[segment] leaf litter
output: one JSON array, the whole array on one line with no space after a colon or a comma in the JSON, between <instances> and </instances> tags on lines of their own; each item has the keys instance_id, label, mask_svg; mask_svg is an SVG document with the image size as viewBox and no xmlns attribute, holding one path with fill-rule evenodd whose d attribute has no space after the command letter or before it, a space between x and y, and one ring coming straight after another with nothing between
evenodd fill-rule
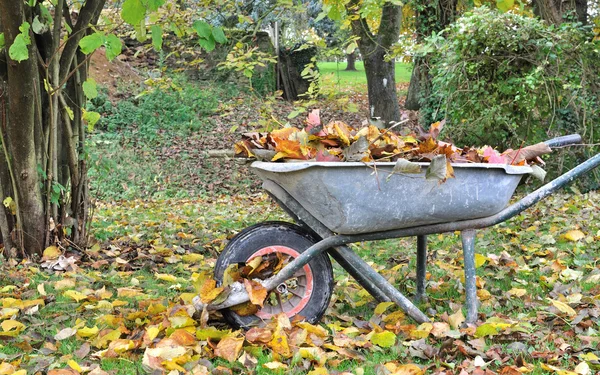
<instances>
[{"instance_id":1,"label":"leaf litter","mask_svg":"<svg viewBox=\"0 0 600 375\"><path fill-rule=\"evenodd\" d=\"M3 262L0 280L0 374L109 374L115 372L105 365L112 360L127 360L149 373L242 374L281 369L314 374L411 374L440 373L517 374L535 372L563 374L593 374L600 369L600 266L597 261L600 240L598 193L559 194L506 224L480 232L478 239L477 284L481 307L477 324L464 327L462 273L459 239L455 236L432 236L430 243L431 254L427 274L429 301L422 306L434 322L417 325L391 303L377 304L352 278L336 272L336 290L323 322L313 325L281 314L245 332L227 328L218 312L198 316L190 301L200 291L210 301L222 299L228 285L217 287L211 275L216 257L231 236L252 222L283 217L262 195L235 200L231 198L175 202L135 202L102 205L98 208L96 225L116 235L82 253L48 250L46 261L73 257L76 268L57 269L30 262ZM400 283L409 296L414 292L414 268L407 254L394 252L394 248L415 246L406 239L391 242L363 244L357 250L369 253L376 269L393 283ZM258 305L268 303L267 293L251 280L267 277L285 265L286 259L266 257L229 273L229 283L241 280Z\"/></svg>"},{"instance_id":2,"label":"leaf litter","mask_svg":"<svg viewBox=\"0 0 600 375\"><path fill-rule=\"evenodd\" d=\"M430 162L426 169L426 178L443 182L448 178L454 178L452 163L479 163L502 164L518 166L535 165L534 176L543 180L545 174L539 165L545 165L540 156L550 153L551 149L544 142L514 150L509 149L501 153L488 145L480 148L470 147L459 148L450 143L437 140L444 125L444 121L432 124L428 132L420 131L419 135L404 130L397 132L394 128L402 124L402 121L386 130L364 121L361 128L355 128L341 121L334 120L326 124L321 122L319 109L309 112L304 129L290 126L267 132L253 132L242 134L242 140L234 144L235 156L270 161L361 162L396 162L394 173L419 173L422 167L416 162Z\"/></svg>"}]
</instances>

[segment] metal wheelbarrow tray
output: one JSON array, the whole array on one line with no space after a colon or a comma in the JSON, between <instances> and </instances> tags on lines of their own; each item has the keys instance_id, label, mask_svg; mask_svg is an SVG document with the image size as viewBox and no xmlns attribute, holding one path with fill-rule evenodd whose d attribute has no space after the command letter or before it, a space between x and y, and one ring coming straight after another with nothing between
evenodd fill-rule
<instances>
[{"instance_id":1,"label":"metal wheelbarrow tray","mask_svg":"<svg viewBox=\"0 0 600 375\"><path fill-rule=\"evenodd\" d=\"M305 316L309 322L317 322L326 309L333 285L323 285L320 280L332 280L332 276L317 280L313 268L322 273L332 272L328 254L335 260L363 287L379 301L393 301L418 323L429 321L428 317L383 277L373 269L346 245L357 242L417 236L417 262L415 303L425 298L427 235L461 231L464 264L467 323L475 323L478 317L475 278L475 229L489 227L510 219L580 176L600 165L600 153L512 204L508 205L510 198L523 175L530 172L530 168L488 164L454 165L455 177L440 185L437 180L426 180L422 174L395 174L390 176L394 163L253 163L253 169L263 180L263 187L298 225L268 222L247 228L232 239L219 257L215 269L215 278L220 282L226 267L233 263L241 263L270 252L279 252L293 255L293 260L279 271L259 282L269 291L280 294L289 290L286 282L293 278L299 280L294 297L280 305L281 311L291 317L296 315ZM193 301L196 309L223 310L223 314L232 324L246 328L276 314L276 310L263 309L251 318L241 318L227 308L250 301L243 284L231 286L232 291L222 303L204 305L197 296ZM544 142L552 148L581 142L580 135L569 135ZM314 304L312 297L321 295L317 300L320 309L307 310L304 306ZM295 246L293 242L302 242L303 246ZM282 307L287 303L291 304L289 308Z\"/></svg>"},{"instance_id":2,"label":"metal wheelbarrow tray","mask_svg":"<svg viewBox=\"0 0 600 375\"><path fill-rule=\"evenodd\" d=\"M333 232L340 234L358 234L485 217L498 213L507 205L523 175L531 173L531 168L497 164L453 164L455 176L441 183L434 179L425 179L425 171L429 163L419 163L422 167L421 173L393 174L394 163L328 162L294 162L290 163L254 162L251 168L264 180L270 180L279 185L312 215Z\"/></svg>"}]
</instances>

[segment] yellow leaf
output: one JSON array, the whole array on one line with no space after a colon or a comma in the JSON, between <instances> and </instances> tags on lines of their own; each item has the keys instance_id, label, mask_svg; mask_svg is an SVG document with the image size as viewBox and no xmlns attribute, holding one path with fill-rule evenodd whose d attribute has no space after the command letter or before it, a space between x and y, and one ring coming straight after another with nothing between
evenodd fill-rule
<instances>
[{"instance_id":1,"label":"yellow leaf","mask_svg":"<svg viewBox=\"0 0 600 375\"><path fill-rule=\"evenodd\" d=\"M263 367L271 370L283 369L287 369L288 367L289 366L285 364L277 361L272 361L274 362L268 362L264 364L263 363Z\"/></svg>"},{"instance_id":2,"label":"yellow leaf","mask_svg":"<svg viewBox=\"0 0 600 375\"><path fill-rule=\"evenodd\" d=\"M192 302L193 298L197 295L194 293L183 293L178 297L186 304L192 304Z\"/></svg>"},{"instance_id":3,"label":"yellow leaf","mask_svg":"<svg viewBox=\"0 0 600 375\"><path fill-rule=\"evenodd\" d=\"M387 309L396 304L393 302L382 302L378 304L374 311L375 316L376 315L380 315L384 313Z\"/></svg>"},{"instance_id":4,"label":"yellow leaf","mask_svg":"<svg viewBox=\"0 0 600 375\"><path fill-rule=\"evenodd\" d=\"M563 238L569 241L576 242L584 238L585 238L585 234L582 231L578 230L572 230L570 231L569 231L563 235Z\"/></svg>"},{"instance_id":5,"label":"yellow leaf","mask_svg":"<svg viewBox=\"0 0 600 375\"><path fill-rule=\"evenodd\" d=\"M513 288L507 292L509 296L512 296L521 297L528 293L527 292L525 289L520 288Z\"/></svg>"},{"instance_id":6,"label":"yellow leaf","mask_svg":"<svg viewBox=\"0 0 600 375\"><path fill-rule=\"evenodd\" d=\"M42 283L37 286L38 293L42 296L47 296L45 289L45 287L44 283Z\"/></svg>"},{"instance_id":7,"label":"yellow leaf","mask_svg":"<svg viewBox=\"0 0 600 375\"><path fill-rule=\"evenodd\" d=\"M62 253L60 249L56 246L49 246L43 251L43 255L42 260L53 260L58 258Z\"/></svg>"},{"instance_id":8,"label":"yellow leaf","mask_svg":"<svg viewBox=\"0 0 600 375\"><path fill-rule=\"evenodd\" d=\"M75 361L71 359L66 364L74 370L78 372L82 372L83 370L79 364Z\"/></svg>"},{"instance_id":9,"label":"yellow leaf","mask_svg":"<svg viewBox=\"0 0 600 375\"><path fill-rule=\"evenodd\" d=\"M55 289L61 290L62 289L70 288L75 287L75 280L73 279L64 279L57 281L54 285Z\"/></svg>"},{"instance_id":10,"label":"yellow leaf","mask_svg":"<svg viewBox=\"0 0 600 375\"><path fill-rule=\"evenodd\" d=\"M216 282L213 278L205 280L203 285L199 294L202 302L206 304L211 302L225 289L221 287L216 288Z\"/></svg>"},{"instance_id":11,"label":"yellow leaf","mask_svg":"<svg viewBox=\"0 0 600 375\"><path fill-rule=\"evenodd\" d=\"M88 296L81 293L77 291L73 290L68 290L63 293L63 296L71 298L79 302L88 298Z\"/></svg>"},{"instance_id":12,"label":"yellow leaf","mask_svg":"<svg viewBox=\"0 0 600 375\"><path fill-rule=\"evenodd\" d=\"M422 375L425 373L424 372L421 368L414 364L405 364L403 365L397 366L394 370L391 375Z\"/></svg>"},{"instance_id":13,"label":"yellow leaf","mask_svg":"<svg viewBox=\"0 0 600 375\"><path fill-rule=\"evenodd\" d=\"M329 375L329 373L327 369L323 367L318 367L313 370L307 373L309 374L306 375Z\"/></svg>"},{"instance_id":14,"label":"yellow leaf","mask_svg":"<svg viewBox=\"0 0 600 375\"><path fill-rule=\"evenodd\" d=\"M579 375L576 373L571 371L565 370L562 369L552 365L542 363L541 366L542 369L551 371L559 375Z\"/></svg>"},{"instance_id":15,"label":"yellow leaf","mask_svg":"<svg viewBox=\"0 0 600 375\"><path fill-rule=\"evenodd\" d=\"M454 314L450 315L448 321L452 329L458 329L466 319L465 318L463 314L462 309L458 309Z\"/></svg>"},{"instance_id":16,"label":"yellow leaf","mask_svg":"<svg viewBox=\"0 0 600 375\"><path fill-rule=\"evenodd\" d=\"M26 370L22 369L17 371L13 373L11 374L13 375L27 375L27 374Z\"/></svg>"},{"instance_id":17,"label":"yellow leaf","mask_svg":"<svg viewBox=\"0 0 600 375\"><path fill-rule=\"evenodd\" d=\"M4 199L3 204L6 208L8 208L10 212L12 215L16 215L16 202L11 198L13 197L8 197Z\"/></svg>"},{"instance_id":18,"label":"yellow leaf","mask_svg":"<svg viewBox=\"0 0 600 375\"><path fill-rule=\"evenodd\" d=\"M480 254L476 253L475 256L475 264L476 268L478 268L484 265L489 259L489 258Z\"/></svg>"},{"instance_id":19,"label":"yellow leaf","mask_svg":"<svg viewBox=\"0 0 600 375\"><path fill-rule=\"evenodd\" d=\"M422 324L418 326L415 330L410 331L410 335L411 339L419 339L426 338L432 330L433 328L433 324L431 323L422 323Z\"/></svg>"},{"instance_id":20,"label":"yellow leaf","mask_svg":"<svg viewBox=\"0 0 600 375\"><path fill-rule=\"evenodd\" d=\"M596 361L600 360L600 358L593 353L592 352L588 352L590 353L587 353L579 355L579 358L585 361Z\"/></svg>"},{"instance_id":21,"label":"yellow leaf","mask_svg":"<svg viewBox=\"0 0 600 375\"><path fill-rule=\"evenodd\" d=\"M370 340L372 344L385 348L393 346L396 342L396 335L392 332L386 330L378 333L373 333Z\"/></svg>"},{"instance_id":22,"label":"yellow leaf","mask_svg":"<svg viewBox=\"0 0 600 375\"><path fill-rule=\"evenodd\" d=\"M190 253L182 256L183 263L184 262L189 264L194 263L199 263L203 261L204 260L204 256L201 254L194 253Z\"/></svg>"},{"instance_id":23,"label":"yellow leaf","mask_svg":"<svg viewBox=\"0 0 600 375\"><path fill-rule=\"evenodd\" d=\"M160 332L160 328L157 326L150 326L146 328L146 334L150 341L154 340L158 335Z\"/></svg>"},{"instance_id":24,"label":"yellow leaf","mask_svg":"<svg viewBox=\"0 0 600 375\"><path fill-rule=\"evenodd\" d=\"M554 306L560 311L570 316L571 317L573 317L577 315L576 311L567 304L563 302L547 298L552 304Z\"/></svg>"},{"instance_id":25,"label":"yellow leaf","mask_svg":"<svg viewBox=\"0 0 600 375\"><path fill-rule=\"evenodd\" d=\"M105 348L108 346L109 342L119 339L121 335L121 331L118 329L116 329L102 336L98 336L92 343L95 347L100 348L100 349Z\"/></svg>"},{"instance_id":26,"label":"yellow leaf","mask_svg":"<svg viewBox=\"0 0 600 375\"><path fill-rule=\"evenodd\" d=\"M7 285L0 289L0 293L8 293L16 289L18 287L14 285Z\"/></svg>"},{"instance_id":27,"label":"yellow leaf","mask_svg":"<svg viewBox=\"0 0 600 375\"><path fill-rule=\"evenodd\" d=\"M15 320L5 320L0 324L0 328L2 328L2 331L0 333L0 337L4 336L15 337L21 333L24 329L25 328L24 324L21 323Z\"/></svg>"},{"instance_id":28,"label":"yellow leaf","mask_svg":"<svg viewBox=\"0 0 600 375\"><path fill-rule=\"evenodd\" d=\"M155 276L157 279L169 282L176 282L177 280L177 278L175 276L167 274L163 274L155 273Z\"/></svg>"},{"instance_id":29,"label":"yellow leaf","mask_svg":"<svg viewBox=\"0 0 600 375\"><path fill-rule=\"evenodd\" d=\"M86 327L77 330L77 336L81 337L82 338L87 338L95 336L98 334L99 330L97 326L95 326L90 328Z\"/></svg>"},{"instance_id":30,"label":"yellow leaf","mask_svg":"<svg viewBox=\"0 0 600 375\"><path fill-rule=\"evenodd\" d=\"M172 328L183 328L193 326L195 326L196 321L191 318L188 316L173 316L168 318L171 323Z\"/></svg>"},{"instance_id":31,"label":"yellow leaf","mask_svg":"<svg viewBox=\"0 0 600 375\"><path fill-rule=\"evenodd\" d=\"M2 362L1 364L0 362L0 375L13 375L15 372L15 367L11 364L6 362Z\"/></svg>"},{"instance_id":32,"label":"yellow leaf","mask_svg":"<svg viewBox=\"0 0 600 375\"><path fill-rule=\"evenodd\" d=\"M2 320L10 318L18 314L19 310L18 308L4 308L0 310L0 320Z\"/></svg>"},{"instance_id":33,"label":"yellow leaf","mask_svg":"<svg viewBox=\"0 0 600 375\"><path fill-rule=\"evenodd\" d=\"M108 348L118 354L121 354L129 350L135 349L136 346L133 340L125 339L118 339L116 340L115 340L110 343Z\"/></svg>"}]
</instances>

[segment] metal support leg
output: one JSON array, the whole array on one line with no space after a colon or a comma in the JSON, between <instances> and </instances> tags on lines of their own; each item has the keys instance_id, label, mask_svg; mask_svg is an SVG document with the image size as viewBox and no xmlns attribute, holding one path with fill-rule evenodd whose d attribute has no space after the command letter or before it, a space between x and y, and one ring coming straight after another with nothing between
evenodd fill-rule
<instances>
[{"instance_id":1,"label":"metal support leg","mask_svg":"<svg viewBox=\"0 0 600 375\"><path fill-rule=\"evenodd\" d=\"M359 256L346 246L339 246L335 248L346 262L352 264L355 270L359 271L361 273L366 285L370 283L379 290L391 301L395 303L411 317L419 323L429 322L430 321L425 314L418 309L415 305L392 285L390 284L388 280L372 268Z\"/></svg>"},{"instance_id":2,"label":"metal support leg","mask_svg":"<svg viewBox=\"0 0 600 375\"><path fill-rule=\"evenodd\" d=\"M475 323L477 319L478 311L477 313L478 306L476 286L476 281L475 262L474 258L475 252L475 230L469 229L461 232L463 252L464 262L465 288L466 294L467 315L466 320L467 323Z\"/></svg>"},{"instance_id":3,"label":"metal support leg","mask_svg":"<svg viewBox=\"0 0 600 375\"><path fill-rule=\"evenodd\" d=\"M426 292L426 273L427 251L427 236L423 235L421 236L417 236L417 259L416 282L416 288L415 303L426 300L427 299Z\"/></svg>"},{"instance_id":4,"label":"metal support leg","mask_svg":"<svg viewBox=\"0 0 600 375\"><path fill-rule=\"evenodd\" d=\"M361 266L345 258L344 254L348 254L349 252L353 252L351 249L344 245L342 245L328 250L329 255L353 277L359 285L360 285L379 302L391 302L390 298L384 293L370 280L366 276L365 270L360 267Z\"/></svg>"}]
</instances>

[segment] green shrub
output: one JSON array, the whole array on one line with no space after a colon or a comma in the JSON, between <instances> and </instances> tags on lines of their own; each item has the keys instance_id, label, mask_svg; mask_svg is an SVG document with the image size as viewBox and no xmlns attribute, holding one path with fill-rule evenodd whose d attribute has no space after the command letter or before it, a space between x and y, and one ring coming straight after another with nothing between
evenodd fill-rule
<instances>
[{"instance_id":1,"label":"green shrub","mask_svg":"<svg viewBox=\"0 0 600 375\"><path fill-rule=\"evenodd\" d=\"M120 101L114 105L109 101L107 96L103 93L91 101L90 109L103 114L100 122L96 125L99 129L114 132L120 131L128 133L134 133L144 140L153 141L165 136L185 135L198 130L210 130L212 124L207 117L215 113L219 105L219 97L225 96L230 97L235 93L224 93L226 89L217 84L206 87L201 87L183 82L180 86L176 80L167 87L163 87L151 90L138 97Z\"/></svg>"},{"instance_id":2,"label":"green shrub","mask_svg":"<svg viewBox=\"0 0 600 375\"><path fill-rule=\"evenodd\" d=\"M565 23L558 27L548 25L539 19L512 13L501 13L482 7L468 13L441 33L430 38L421 50L431 58L432 95L424 99L425 117L434 120L447 119L444 135L460 145L488 145L517 148L524 143L531 144L559 135L577 132L584 136L586 143L598 143L600 128L600 43L592 41L594 33L579 24ZM560 166L573 167L584 155L576 155L560 161ZM585 153L594 152L589 148Z\"/></svg>"}]
</instances>

